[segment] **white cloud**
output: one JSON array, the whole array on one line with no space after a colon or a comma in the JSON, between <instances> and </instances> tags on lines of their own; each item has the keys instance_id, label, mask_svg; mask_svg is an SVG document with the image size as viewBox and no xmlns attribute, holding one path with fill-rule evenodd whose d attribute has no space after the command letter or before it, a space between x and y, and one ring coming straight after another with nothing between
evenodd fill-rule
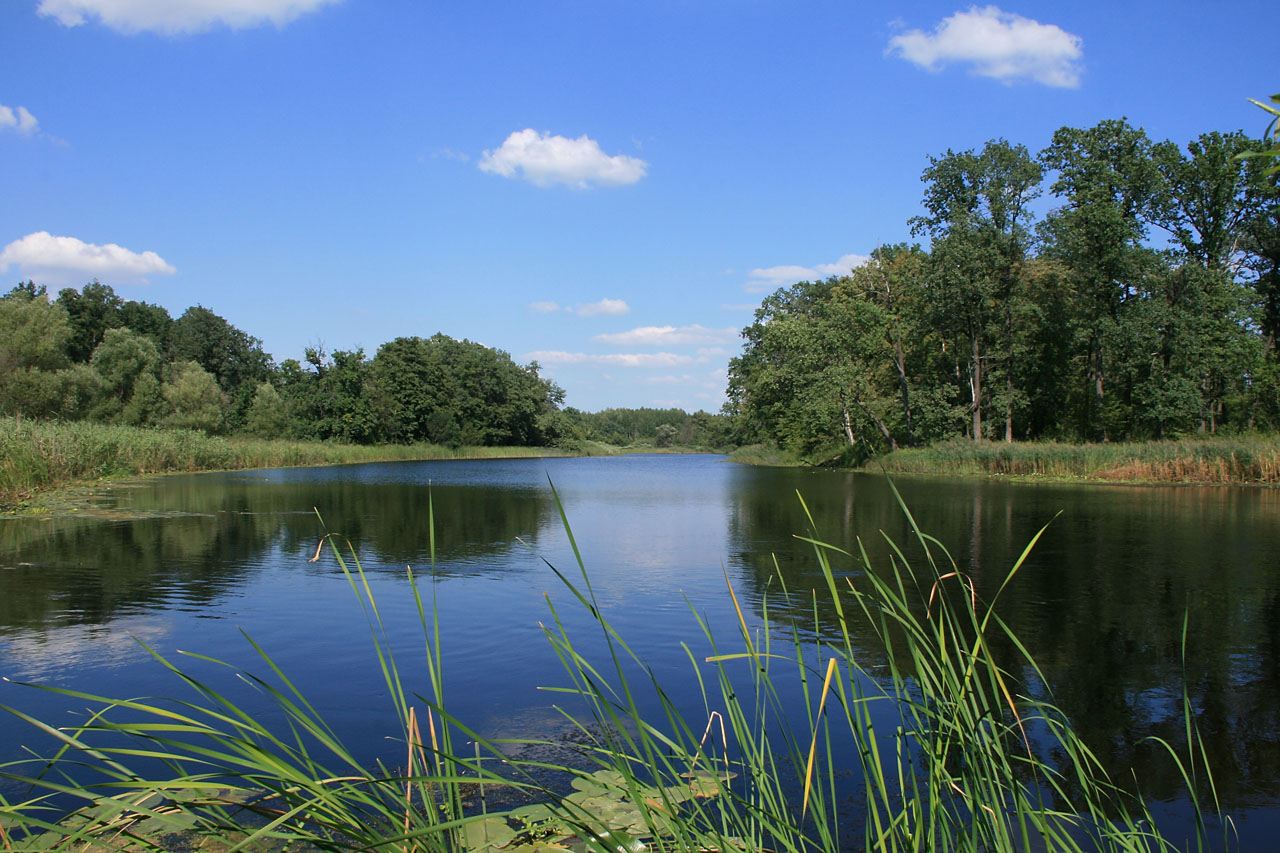
<instances>
[{"instance_id":1,"label":"white cloud","mask_svg":"<svg viewBox=\"0 0 1280 853\"><path fill-rule=\"evenodd\" d=\"M598 354L576 353L561 351L535 351L527 354L523 357L525 361L535 360L544 365L567 365L588 364L623 367L658 368L670 368L683 366L696 363L693 357L664 352L640 354Z\"/></svg>"},{"instance_id":2,"label":"white cloud","mask_svg":"<svg viewBox=\"0 0 1280 853\"><path fill-rule=\"evenodd\" d=\"M510 134L501 147L493 151L485 150L478 164L481 170L508 178L521 177L538 186L546 187L562 183L579 189L594 185L615 186L635 183L646 175L648 162L625 155L606 156L597 142L584 135L576 139L525 129Z\"/></svg>"},{"instance_id":3,"label":"white cloud","mask_svg":"<svg viewBox=\"0 0 1280 853\"><path fill-rule=\"evenodd\" d=\"M646 326L619 333L601 334L592 337L593 342L624 346L686 346L716 344L731 341L737 337L737 330L732 328L722 329L710 329L697 324L679 327L671 326Z\"/></svg>"},{"instance_id":4,"label":"white cloud","mask_svg":"<svg viewBox=\"0 0 1280 853\"><path fill-rule=\"evenodd\" d=\"M0 130L13 130L23 135L30 136L36 134L39 128L37 119L23 106L13 108L0 104Z\"/></svg>"},{"instance_id":5,"label":"white cloud","mask_svg":"<svg viewBox=\"0 0 1280 853\"><path fill-rule=\"evenodd\" d=\"M96 278L108 283L145 283L148 275L167 275L175 273L176 269L153 251L137 253L115 244L98 245L86 243L74 237L54 236L41 230L9 243L0 253L0 274L15 265L22 267L22 275L53 284L83 284L87 278Z\"/></svg>"},{"instance_id":6,"label":"white cloud","mask_svg":"<svg viewBox=\"0 0 1280 853\"><path fill-rule=\"evenodd\" d=\"M640 380L646 384L657 385L693 385L700 384L701 380L690 374L677 375L667 375L643 378L645 379Z\"/></svg>"},{"instance_id":7,"label":"white cloud","mask_svg":"<svg viewBox=\"0 0 1280 853\"><path fill-rule=\"evenodd\" d=\"M891 38L887 51L931 71L953 62L972 64L973 73L1006 81L1028 78L1048 86L1074 88L1079 85L1082 39L1054 25L1049 25L1012 13L1007 13L994 6L972 7L966 12L958 12L940 22L931 34L915 29Z\"/></svg>"},{"instance_id":8,"label":"white cloud","mask_svg":"<svg viewBox=\"0 0 1280 853\"><path fill-rule=\"evenodd\" d=\"M254 27L269 23L279 27L336 0L39 0L38 13L54 18L67 27L79 26L91 18L116 31L129 34L145 31L173 34L203 31L221 24L233 29Z\"/></svg>"},{"instance_id":9,"label":"white cloud","mask_svg":"<svg viewBox=\"0 0 1280 853\"><path fill-rule=\"evenodd\" d=\"M630 307L624 300L604 298L596 302L579 304L570 309L574 313L580 316L621 316L630 312Z\"/></svg>"},{"instance_id":10,"label":"white cloud","mask_svg":"<svg viewBox=\"0 0 1280 853\"><path fill-rule=\"evenodd\" d=\"M536 301L529 304L530 309L537 313L550 313L560 310L560 305L554 301Z\"/></svg>"},{"instance_id":11,"label":"white cloud","mask_svg":"<svg viewBox=\"0 0 1280 853\"><path fill-rule=\"evenodd\" d=\"M763 292L787 286L803 280L819 280L835 275L847 275L852 269L869 261L869 256L854 254L846 254L833 263L821 264L811 267L795 265L785 265L751 270L749 274L751 278L744 287L749 292Z\"/></svg>"}]
</instances>

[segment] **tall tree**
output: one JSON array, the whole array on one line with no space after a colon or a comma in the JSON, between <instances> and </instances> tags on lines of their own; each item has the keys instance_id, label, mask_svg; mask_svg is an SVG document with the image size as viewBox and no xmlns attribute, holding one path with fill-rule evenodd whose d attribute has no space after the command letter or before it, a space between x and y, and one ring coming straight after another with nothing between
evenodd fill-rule
<instances>
[{"instance_id":1,"label":"tall tree","mask_svg":"<svg viewBox=\"0 0 1280 853\"><path fill-rule=\"evenodd\" d=\"M195 306L187 310L175 321L170 329L168 357L173 362L192 361L213 376L221 389L231 399L231 419L233 427L239 425L259 383L271 376L272 358L262 350L262 341L242 331L214 312L202 306Z\"/></svg>"},{"instance_id":2,"label":"tall tree","mask_svg":"<svg viewBox=\"0 0 1280 853\"><path fill-rule=\"evenodd\" d=\"M1141 279L1152 263L1152 251L1142 244L1147 234L1146 212L1165 206L1158 198L1164 183L1151 155L1151 144L1145 133L1122 120L1106 120L1089 129L1063 127L1055 132L1050 146L1040 154L1041 163L1058 174L1050 190L1066 202L1043 223L1048 255L1061 262L1075 297L1074 324L1086 365L1085 372L1090 391L1083 417L1085 431L1094 439L1107 439L1110 433L1107 415L1109 375L1116 353L1126 347L1122 317L1127 302L1139 295ZM1127 414L1109 426L1122 428Z\"/></svg>"},{"instance_id":3,"label":"tall tree","mask_svg":"<svg viewBox=\"0 0 1280 853\"><path fill-rule=\"evenodd\" d=\"M988 142L981 151L947 152L942 158L932 158L921 179L927 184L923 202L927 214L912 220L913 234L927 233L934 240L930 278L935 318L965 349L955 355L964 364L970 390L971 434L975 441L983 438L982 412L986 402L988 365L999 364L1004 378L1003 407L1005 440L1012 441L1014 410L1019 391L1016 375L1015 348L1018 282L1029 251L1031 237L1029 204L1039 195L1043 169L1024 148L1000 139Z\"/></svg>"},{"instance_id":4,"label":"tall tree","mask_svg":"<svg viewBox=\"0 0 1280 853\"><path fill-rule=\"evenodd\" d=\"M73 288L66 288L58 292L57 302L66 312L71 328L71 335L67 345L67 353L73 362L87 363L108 329L122 325L119 310L123 302L110 286L94 280L78 291Z\"/></svg>"}]
</instances>

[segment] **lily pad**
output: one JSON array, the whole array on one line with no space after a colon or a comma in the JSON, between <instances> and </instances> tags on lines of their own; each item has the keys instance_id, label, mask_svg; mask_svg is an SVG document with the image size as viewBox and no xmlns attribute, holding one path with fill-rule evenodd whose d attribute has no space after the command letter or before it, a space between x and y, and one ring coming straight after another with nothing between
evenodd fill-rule
<instances>
[{"instance_id":1,"label":"lily pad","mask_svg":"<svg viewBox=\"0 0 1280 853\"><path fill-rule=\"evenodd\" d=\"M510 827L505 818L499 817L488 817L467 823L463 828L466 848L473 853L480 853L484 851L501 849L515 840L517 834L515 830Z\"/></svg>"}]
</instances>

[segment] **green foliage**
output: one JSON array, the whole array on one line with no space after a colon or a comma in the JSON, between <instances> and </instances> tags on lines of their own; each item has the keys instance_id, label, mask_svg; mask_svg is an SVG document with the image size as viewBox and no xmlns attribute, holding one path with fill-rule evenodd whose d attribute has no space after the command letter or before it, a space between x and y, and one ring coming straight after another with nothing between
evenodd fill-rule
<instances>
[{"instance_id":1,"label":"green foliage","mask_svg":"<svg viewBox=\"0 0 1280 853\"><path fill-rule=\"evenodd\" d=\"M170 379L160 388L163 398L171 412L164 420L164 424L171 428L195 430L209 434L216 434L222 430L226 417L226 399L219 387L215 377L193 361L180 362L172 367Z\"/></svg>"},{"instance_id":2,"label":"green foliage","mask_svg":"<svg viewBox=\"0 0 1280 853\"><path fill-rule=\"evenodd\" d=\"M273 385L268 382L262 382L256 389L247 414L244 430L246 434L261 438L278 438L288 435L289 419L284 407L284 401Z\"/></svg>"},{"instance_id":3,"label":"green foliage","mask_svg":"<svg viewBox=\"0 0 1280 853\"><path fill-rule=\"evenodd\" d=\"M731 416L700 411L691 414L680 409L628 408L609 408L596 412L584 412L571 407L554 414L559 441L577 443L596 442L617 447L643 447L656 440L658 428L665 424L676 428L676 433L671 438L671 444L686 447L713 449L723 449L734 443L730 433L733 428Z\"/></svg>"},{"instance_id":4,"label":"green foliage","mask_svg":"<svg viewBox=\"0 0 1280 853\"><path fill-rule=\"evenodd\" d=\"M59 291L57 302L65 311L70 323L71 333L67 346L67 354L73 362L86 363L102 340L107 329L121 326L119 312L123 302L109 285L104 285L94 280L78 291L70 287Z\"/></svg>"},{"instance_id":5,"label":"green foliage","mask_svg":"<svg viewBox=\"0 0 1280 853\"><path fill-rule=\"evenodd\" d=\"M1205 133L1183 148L1170 142L1155 142L1123 120L1107 120L1089 128L1061 127L1038 157L1003 140L932 159L923 174L925 212L909 224L932 241L928 250L884 245L848 277L784 288L764 299L753 324L743 330L744 352L729 365L729 407L741 420L740 440L772 443L817 463L845 458L839 443L869 454L962 434L971 439L1131 440L1278 427L1280 346L1280 186L1242 153L1256 144L1241 133ZM1029 210L1047 172L1059 204L1037 225ZM1153 241L1167 234L1164 249Z\"/></svg>"},{"instance_id":6,"label":"green foliage","mask_svg":"<svg viewBox=\"0 0 1280 853\"><path fill-rule=\"evenodd\" d=\"M20 286L0 300L0 377L20 368L33 368L41 370L54 370L67 366L68 361L64 351L71 332L66 313L60 306L49 302L43 293L25 289Z\"/></svg>"},{"instance_id":7,"label":"green foliage","mask_svg":"<svg viewBox=\"0 0 1280 853\"><path fill-rule=\"evenodd\" d=\"M114 417L121 417L125 423L143 424L155 409L160 393L158 377L161 364L160 355L151 339L127 328L114 328L106 331L102 342L94 351L89 363L102 379L102 387L106 396L100 406L101 420L110 420ZM137 403L131 406L138 388L143 392ZM123 416L126 408L130 410L128 416Z\"/></svg>"},{"instance_id":8,"label":"green foliage","mask_svg":"<svg viewBox=\"0 0 1280 853\"><path fill-rule=\"evenodd\" d=\"M1272 116L1263 134L1264 146L1266 141L1269 136L1272 148L1256 151L1249 151L1244 156L1262 158L1265 162L1265 170L1263 174L1268 176L1280 173L1280 94L1271 95L1271 106L1253 99L1248 99L1254 104Z\"/></svg>"},{"instance_id":9,"label":"green foliage","mask_svg":"<svg viewBox=\"0 0 1280 853\"><path fill-rule=\"evenodd\" d=\"M439 333L430 338L400 337L380 347L371 365L378 388L389 403L390 433L396 440L494 446L539 444L545 442L540 430L540 418L563 400L563 391L538 376L537 364L521 367L507 353L465 340L459 341Z\"/></svg>"}]
</instances>

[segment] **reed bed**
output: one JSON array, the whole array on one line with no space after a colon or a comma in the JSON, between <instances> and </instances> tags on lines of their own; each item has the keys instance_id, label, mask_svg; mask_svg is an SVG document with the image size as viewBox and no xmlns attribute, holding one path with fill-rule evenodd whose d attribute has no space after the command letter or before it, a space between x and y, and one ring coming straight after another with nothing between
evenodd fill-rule
<instances>
[{"instance_id":1,"label":"reed bed","mask_svg":"<svg viewBox=\"0 0 1280 853\"><path fill-rule=\"evenodd\" d=\"M331 443L208 436L204 433L186 430L166 430L80 422L48 422L0 416L0 509L18 506L44 491L108 477L161 473L320 465L381 461L566 455L554 448L475 447L451 448L434 445L396 445L362 446Z\"/></svg>"},{"instance_id":2,"label":"reed bed","mask_svg":"<svg viewBox=\"0 0 1280 853\"><path fill-rule=\"evenodd\" d=\"M867 467L894 473L1035 476L1135 482L1280 485L1280 436L1246 436L1157 441L1078 444L1050 442L1007 443L952 440L926 448L902 449L870 462Z\"/></svg>"},{"instance_id":3,"label":"reed bed","mask_svg":"<svg viewBox=\"0 0 1280 853\"><path fill-rule=\"evenodd\" d=\"M793 593L837 614L839 632L831 643L813 643L771 621L768 606L749 623L730 585L723 604L739 626L733 638L714 637L708 623L693 613L690 629L704 632L715 653L698 657L686 646L692 676L702 688L701 708L677 708L604 615L566 520L576 566L548 566L568 589L570 606L586 608L594 637L571 637L551 600L544 633L565 666L566 719L586 744L578 763L553 764L516 760L448 714L443 686L440 630L431 599L414 584L427 678L414 685L396 659L360 563L333 535L321 541L345 572L368 625L395 712L386 721L407 756L401 768L367 767L351 754L264 650L256 648L267 675L243 677L273 699L287 722L276 732L157 652L156 659L201 698L191 702L123 701L50 688L95 709L85 724L61 730L11 711L60 745L54 755L0 766L0 775L25 786L25 794L0 803L0 849L161 849L176 833L192 844L221 843L231 850L266 849L622 853L657 851L824 853L860 848L870 851L1167 851L1178 849L1156 826L1142 799L1112 782L1057 708L1032 694L1041 673L989 602L980 602L939 542L916 532L926 558L913 567L895 544L888 570L876 572L859 546L846 553L809 535L826 589ZM1193 847L1213 841L1212 783L1185 695L1187 752L1168 747L1170 770L1185 779L1197 818ZM468 792L499 784L525 792L536 804L494 812ZM883 662L864 662L852 639L859 621L879 643ZM863 562L866 584L854 584L831 568L836 553ZM1016 649L1015 660L995 661L992 645ZM841 807L852 790L859 799L855 821ZM1035 540L1009 570L1004 586L1013 582ZM571 784L543 785L548 770ZM141 769L159 762L163 776ZM1209 809L1195 795L1208 790Z\"/></svg>"}]
</instances>

